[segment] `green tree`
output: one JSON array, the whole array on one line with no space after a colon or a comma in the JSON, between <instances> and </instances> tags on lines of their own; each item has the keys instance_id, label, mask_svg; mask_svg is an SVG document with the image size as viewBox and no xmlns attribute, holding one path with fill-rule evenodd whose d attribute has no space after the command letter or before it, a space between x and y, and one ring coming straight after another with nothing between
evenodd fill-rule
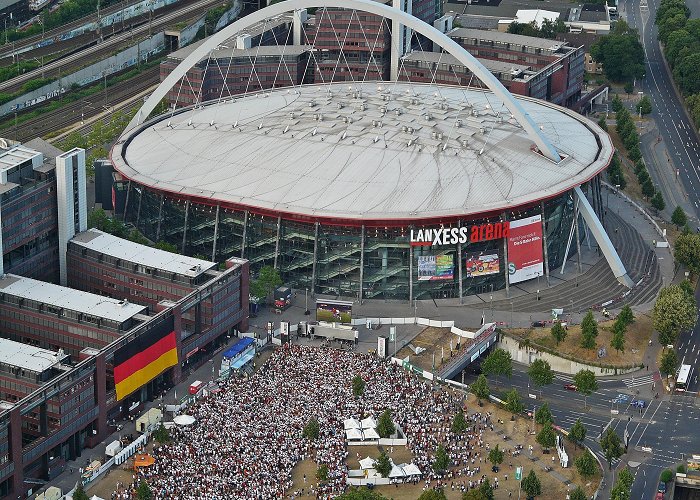
<instances>
[{"instance_id":1,"label":"green tree","mask_svg":"<svg viewBox=\"0 0 700 500\"><path fill-rule=\"evenodd\" d=\"M351 486L346 492L336 497L335 496L336 500L385 500L386 497L374 491L370 490L365 486L359 488Z\"/></svg>"},{"instance_id":2,"label":"green tree","mask_svg":"<svg viewBox=\"0 0 700 500\"><path fill-rule=\"evenodd\" d=\"M662 345L673 344L676 340L680 332L690 329L695 324L697 317L697 305L694 297L689 295L678 285L671 285L661 290L652 310L653 328L659 332L659 340Z\"/></svg>"},{"instance_id":3,"label":"green tree","mask_svg":"<svg viewBox=\"0 0 700 500\"><path fill-rule=\"evenodd\" d=\"M668 349L663 353L660 361L659 370L661 374L668 375L674 375L679 365L679 361L676 353L674 349Z\"/></svg>"},{"instance_id":4,"label":"green tree","mask_svg":"<svg viewBox=\"0 0 700 500\"><path fill-rule=\"evenodd\" d=\"M691 272L696 275L700 273L700 234L696 233L689 233L679 235L674 245L674 256L678 262L686 267Z\"/></svg>"},{"instance_id":5,"label":"green tree","mask_svg":"<svg viewBox=\"0 0 700 500\"><path fill-rule=\"evenodd\" d=\"M631 489L634 481L634 475L628 465L619 472L617 480L618 482L628 489Z\"/></svg>"},{"instance_id":6,"label":"green tree","mask_svg":"<svg viewBox=\"0 0 700 500\"><path fill-rule=\"evenodd\" d=\"M610 342L611 347L619 352L624 352L625 338L626 326L624 322L617 319L613 325L613 335Z\"/></svg>"},{"instance_id":7,"label":"green tree","mask_svg":"<svg viewBox=\"0 0 700 500\"><path fill-rule=\"evenodd\" d=\"M624 451L620 438L612 428L608 428L601 438L600 443L605 458L608 464L610 470L612 467L612 461L620 457Z\"/></svg>"},{"instance_id":8,"label":"green tree","mask_svg":"<svg viewBox=\"0 0 700 500\"><path fill-rule=\"evenodd\" d=\"M679 228L687 224L687 216L684 211L680 206L677 206L675 210L673 211L671 220L673 224L675 224Z\"/></svg>"},{"instance_id":9,"label":"green tree","mask_svg":"<svg viewBox=\"0 0 700 500\"><path fill-rule=\"evenodd\" d=\"M161 250L167 251L173 253L178 253L178 250L176 246L172 244L162 240L160 241L159 241L154 244L154 248Z\"/></svg>"},{"instance_id":10,"label":"green tree","mask_svg":"<svg viewBox=\"0 0 700 500\"><path fill-rule=\"evenodd\" d=\"M153 437L155 441L162 444L170 441L171 439L170 435L169 430L165 428L165 427L162 421L153 433Z\"/></svg>"},{"instance_id":11,"label":"green tree","mask_svg":"<svg viewBox=\"0 0 700 500\"><path fill-rule=\"evenodd\" d=\"M481 493L486 500L494 500L494 495L493 490L487 477L481 484L477 490Z\"/></svg>"},{"instance_id":12,"label":"green tree","mask_svg":"<svg viewBox=\"0 0 700 500\"><path fill-rule=\"evenodd\" d=\"M561 322L555 321L551 329L551 336L556 340L557 345L561 342L565 340L567 333L565 329L561 324Z\"/></svg>"},{"instance_id":13,"label":"green tree","mask_svg":"<svg viewBox=\"0 0 700 500\"><path fill-rule=\"evenodd\" d=\"M576 445L582 445L585 439L587 432L586 427L584 426L579 418L572 426L569 431L568 438L571 441Z\"/></svg>"},{"instance_id":14,"label":"green tree","mask_svg":"<svg viewBox=\"0 0 700 500\"><path fill-rule=\"evenodd\" d=\"M576 373L573 380L576 387L576 391L584 395L584 407L586 407L587 397L598 389L598 384L593 372L587 369L583 369Z\"/></svg>"},{"instance_id":15,"label":"green tree","mask_svg":"<svg viewBox=\"0 0 700 500\"><path fill-rule=\"evenodd\" d=\"M258 278L252 281L250 285L250 291L253 296L260 298L264 298L270 296L276 287L281 286L283 282L278 270L271 266L263 266L259 271Z\"/></svg>"},{"instance_id":16,"label":"green tree","mask_svg":"<svg viewBox=\"0 0 700 500\"><path fill-rule=\"evenodd\" d=\"M536 436L537 443L541 445L543 449L547 450L555 446L556 440L556 434L550 422L547 422L538 433Z\"/></svg>"},{"instance_id":17,"label":"green tree","mask_svg":"<svg viewBox=\"0 0 700 500\"><path fill-rule=\"evenodd\" d=\"M418 499L419 500L447 500L447 497L442 489L434 490L436 489L429 489L422 492Z\"/></svg>"},{"instance_id":18,"label":"green tree","mask_svg":"<svg viewBox=\"0 0 700 500\"><path fill-rule=\"evenodd\" d=\"M575 465L578 472L583 478L587 479L591 477L596 474L597 468L597 463L595 459L587 449L575 461Z\"/></svg>"},{"instance_id":19,"label":"green tree","mask_svg":"<svg viewBox=\"0 0 700 500\"><path fill-rule=\"evenodd\" d=\"M581 347L588 349L593 349L597 346L595 340L598 334L598 329L596 320L594 319L592 311L588 311L582 320L581 325Z\"/></svg>"},{"instance_id":20,"label":"green tree","mask_svg":"<svg viewBox=\"0 0 700 500\"><path fill-rule=\"evenodd\" d=\"M675 79L684 95L690 95L700 92L700 72L696 70L700 67L700 52L696 52L679 58L673 70L673 74Z\"/></svg>"},{"instance_id":21,"label":"green tree","mask_svg":"<svg viewBox=\"0 0 700 500\"><path fill-rule=\"evenodd\" d=\"M492 375L506 375L510 378L512 375L512 360L509 352L501 348L497 348L486 357L482 363L481 368L483 374L487 376Z\"/></svg>"},{"instance_id":22,"label":"green tree","mask_svg":"<svg viewBox=\"0 0 700 500\"><path fill-rule=\"evenodd\" d=\"M482 399L488 399L490 392L487 380L484 374L482 372L473 384L471 384L471 391L477 398L480 404Z\"/></svg>"},{"instance_id":23,"label":"green tree","mask_svg":"<svg viewBox=\"0 0 700 500\"><path fill-rule=\"evenodd\" d=\"M460 435L466 431L468 427L464 414L463 410L460 408L455 415L452 422L451 428L451 432L455 434Z\"/></svg>"},{"instance_id":24,"label":"green tree","mask_svg":"<svg viewBox=\"0 0 700 500\"><path fill-rule=\"evenodd\" d=\"M301 436L312 441L317 440L320 434L320 427L318 421L315 417L311 417L307 422L304 428Z\"/></svg>"},{"instance_id":25,"label":"green tree","mask_svg":"<svg viewBox=\"0 0 700 500\"><path fill-rule=\"evenodd\" d=\"M605 131L607 132L608 130L606 119L604 116L601 116L598 121L598 125Z\"/></svg>"},{"instance_id":26,"label":"green tree","mask_svg":"<svg viewBox=\"0 0 700 500\"><path fill-rule=\"evenodd\" d=\"M514 388L506 392L505 397L505 406L507 410L514 414L518 414L522 412L524 408L522 401L519 394L515 388Z\"/></svg>"},{"instance_id":27,"label":"green tree","mask_svg":"<svg viewBox=\"0 0 700 500\"><path fill-rule=\"evenodd\" d=\"M628 93L628 96L634 92L634 86L632 82L630 81L629 81L624 84L624 90L627 95Z\"/></svg>"},{"instance_id":28,"label":"green tree","mask_svg":"<svg viewBox=\"0 0 700 500\"><path fill-rule=\"evenodd\" d=\"M685 474L686 472L686 466L682 464L681 464L677 466L676 471L678 473Z\"/></svg>"},{"instance_id":29,"label":"green tree","mask_svg":"<svg viewBox=\"0 0 700 500\"><path fill-rule=\"evenodd\" d=\"M480 489L470 489L472 490L465 491L462 495L462 500L489 500L481 491Z\"/></svg>"},{"instance_id":30,"label":"green tree","mask_svg":"<svg viewBox=\"0 0 700 500\"><path fill-rule=\"evenodd\" d=\"M656 189L651 179L649 178L642 183L642 194L648 199L652 198L655 194L656 193Z\"/></svg>"},{"instance_id":31,"label":"green tree","mask_svg":"<svg viewBox=\"0 0 700 500\"><path fill-rule=\"evenodd\" d=\"M634 321L634 317L632 309L628 304L623 307L618 315L617 320L623 322L627 326L631 325Z\"/></svg>"},{"instance_id":32,"label":"green tree","mask_svg":"<svg viewBox=\"0 0 700 500\"><path fill-rule=\"evenodd\" d=\"M535 414L535 422L541 425L545 425L549 423L553 423L553 418L549 406L547 402L544 402L540 407L536 409Z\"/></svg>"},{"instance_id":33,"label":"green tree","mask_svg":"<svg viewBox=\"0 0 700 500\"><path fill-rule=\"evenodd\" d=\"M588 497L584 491L580 486L577 486L569 495L570 500L588 500Z\"/></svg>"},{"instance_id":34,"label":"green tree","mask_svg":"<svg viewBox=\"0 0 700 500\"><path fill-rule=\"evenodd\" d=\"M355 375L352 380L352 391L355 398L358 398L363 395L365 388L365 382L360 375Z\"/></svg>"},{"instance_id":35,"label":"green tree","mask_svg":"<svg viewBox=\"0 0 700 500\"><path fill-rule=\"evenodd\" d=\"M613 111L617 114L624 110L624 104L620 98L619 95L615 95L612 100L611 106L612 106Z\"/></svg>"},{"instance_id":36,"label":"green tree","mask_svg":"<svg viewBox=\"0 0 700 500\"><path fill-rule=\"evenodd\" d=\"M521 486L523 490L527 495L529 497L536 497L542 494L542 490L541 483L534 470L531 470L529 474L524 478L522 479Z\"/></svg>"},{"instance_id":37,"label":"green tree","mask_svg":"<svg viewBox=\"0 0 700 500\"><path fill-rule=\"evenodd\" d=\"M378 473L384 478L388 477L392 469L392 464L390 459L386 452L382 451L375 463L375 468Z\"/></svg>"},{"instance_id":38,"label":"green tree","mask_svg":"<svg viewBox=\"0 0 700 500\"><path fill-rule=\"evenodd\" d=\"M549 363L545 360L541 359L535 359L528 369L528 375L535 385L540 388L540 395L541 393L541 388L546 385L550 385L554 380L554 374Z\"/></svg>"},{"instance_id":39,"label":"green tree","mask_svg":"<svg viewBox=\"0 0 700 500\"><path fill-rule=\"evenodd\" d=\"M641 78L644 73L644 51L636 31L630 28L624 20L620 19L616 24L614 29L607 35L601 37L591 46L590 53L595 61L601 63L606 77L615 82L628 82L635 78Z\"/></svg>"},{"instance_id":40,"label":"green tree","mask_svg":"<svg viewBox=\"0 0 700 500\"><path fill-rule=\"evenodd\" d=\"M75 492L73 494L73 500L89 500L89 498L84 489L83 484L79 483L76 488Z\"/></svg>"},{"instance_id":41,"label":"green tree","mask_svg":"<svg viewBox=\"0 0 700 500\"><path fill-rule=\"evenodd\" d=\"M395 433L396 429L394 424L392 420L391 409L386 409L380 416L377 422L377 426L376 430L380 437L384 438L388 438Z\"/></svg>"},{"instance_id":42,"label":"green tree","mask_svg":"<svg viewBox=\"0 0 700 500\"><path fill-rule=\"evenodd\" d=\"M154 497L151 490L150 487L146 481L142 479L139 484L137 489L136 496L138 500L150 500Z\"/></svg>"},{"instance_id":43,"label":"green tree","mask_svg":"<svg viewBox=\"0 0 700 500\"><path fill-rule=\"evenodd\" d=\"M321 482L325 482L328 480L329 470L328 466L326 464L322 464L317 468L316 475L317 480Z\"/></svg>"},{"instance_id":44,"label":"green tree","mask_svg":"<svg viewBox=\"0 0 700 500\"><path fill-rule=\"evenodd\" d=\"M441 475L445 473L449 469L450 461L446 451L443 445L439 445L435 453L435 457L432 466L433 469L436 474Z\"/></svg>"},{"instance_id":45,"label":"green tree","mask_svg":"<svg viewBox=\"0 0 700 500\"><path fill-rule=\"evenodd\" d=\"M618 480L615 484L611 491L610 500L630 500L630 493L628 489L624 488L624 487Z\"/></svg>"},{"instance_id":46,"label":"green tree","mask_svg":"<svg viewBox=\"0 0 700 500\"><path fill-rule=\"evenodd\" d=\"M499 465L503 462L504 454L502 450L500 450L498 443L495 447L490 449L488 455L488 460L495 466Z\"/></svg>"},{"instance_id":47,"label":"green tree","mask_svg":"<svg viewBox=\"0 0 700 500\"><path fill-rule=\"evenodd\" d=\"M652 196L651 203L652 207L659 211L663 211L664 210L666 206L665 201L661 192L662 191L656 191L656 192L653 197Z\"/></svg>"},{"instance_id":48,"label":"green tree","mask_svg":"<svg viewBox=\"0 0 700 500\"><path fill-rule=\"evenodd\" d=\"M645 95L640 100L637 106L637 112L641 112L642 115L646 115L651 113L652 111L652 105L651 101L649 97Z\"/></svg>"}]
</instances>

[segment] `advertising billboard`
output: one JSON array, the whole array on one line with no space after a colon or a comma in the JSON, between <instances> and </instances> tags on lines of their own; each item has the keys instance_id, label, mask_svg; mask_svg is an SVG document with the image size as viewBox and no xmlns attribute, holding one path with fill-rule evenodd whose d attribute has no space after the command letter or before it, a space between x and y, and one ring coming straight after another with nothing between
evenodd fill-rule
<instances>
[{"instance_id":1,"label":"advertising billboard","mask_svg":"<svg viewBox=\"0 0 700 500\"><path fill-rule=\"evenodd\" d=\"M316 317L317 321L348 323L351 323L352 302L329 300L317 301L316 306Z\"/></svg>"},{"instance_id":2,"label":"advertising billboard","mask_svg":"<svg viewBox=\"0 0 700 500\"><path fill-rule=\"evenodd\" d=\"M428 256L418 256L418 280L423 281L444 280L453 279L454 275L454 265L452 255L430 255Z\"/></svg>"},{"instance_id":3,"label":"advertising billboard","mask_svg":"<svg viewBox=\"0 0 700 500\"><path fill-rule=\"evenodd\" d=\"M500 262L498 254L488 254L484 255L475 254L471 255L468 255L466 259L466 277L468 278L494 274L498 274L500 270Z\"/></svg>"},{"instance_id":4,"label":"advertising billboard","mask_svg":"<svg viewBox=\"0 0 700 500\"><path fill-rule=\"evenodd\" d=\"M541 214L527 218L511 221L508 239L508 266L509 284L525 281L543 275L543 262L542 229Z\"/></svg>"}]
</instances>

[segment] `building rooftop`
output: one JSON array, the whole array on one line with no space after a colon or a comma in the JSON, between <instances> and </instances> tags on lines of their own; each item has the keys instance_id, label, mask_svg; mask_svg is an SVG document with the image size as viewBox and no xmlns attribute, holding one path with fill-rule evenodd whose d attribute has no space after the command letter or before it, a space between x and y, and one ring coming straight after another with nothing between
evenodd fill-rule
<instances>
[{"instance_id":1,"label":"building rooftop","mask_svg":"<svg viewBox=\"0 0 700 500\"><path fill-rule=\"evenodd\" d=\"M2 338L0 338L0 363L11 366L40 373L59 363L68 356L61 350L56 352Z\"/></svg>"},{"instance_id":2,"label":"building rooftop","mask_svg":"<svg viewBox=\"0 0 700 500\"><path fill-rule=\"evenodd\" d=\"M455 57L448 53L444 53L421 51L413 51L403 57L405 60L410 61L414 60L453 65L462 65ZM477 58L477 60L493 73L509 73L514 75L518 75L530 69L530 66L502 61L487 59Z\"/></svg>"},{"instance_id":3,"label":"building rooftop","mask_svg":"<svg viewBox=\"0 0 700 500\"><path fill-rule=\"evenodd\" d=\"M460 14L493 16L501 19L510 18L515 18L517 11L523 9L533 9L535 10L545 8L549 11L554 11L558 12L564 16L567 16L569 10L574 4L566 0L549 0L545 3L540 0L471 0L471 2L467 2L463 0L458 0L459 3L449 3L445 5L445 12L453 11Z\"/></svg>"},{"instance_id":4,"label":"building rooftop","mask_svg":"<svg viewBox=\"0 0 700 500\"><path fill-rule=\"evenodd\" d=\"M208 270L216 267L216 263L158 249L120 238L93 228L73 236L71 242L88 249L146 267L195 278Z\"/></svg>"},{"instance_id":5,"label":"building rooftop","mask_svg":"<svg viewBox=\"0 0 700 500\"><path fill-rule=\"evenodd\" d=\"M547 20L554 22L561 16L560 12L540 9L519 9L516 13L515 22L526 24L535 23L537 27L540 27L543 21Z\"/></svg>"},{"instance_id":6,"label":"building rooftop","mask_svg":"<svg viewBox=\"0 0 700 500\"><path fill-rule=\"evenodd\" d=\"M252 61L255 57L278 56L297 56L305 52L310 51L312 47L308 45L302 45L298 46L292 45L265 45L254 47L247 49L234 49L235 45L235 40L230 39L217 49L211 52L211 58L217 59L234 57L250 57ZM182 60L195 50L195 49L205 41L201 40L197 42L180 49L172 53L168 57L169 59ZM201 60L207 60L208 56Z\"/></svg>"},{"instance_id":7,"label":"building rooftop","mask_svg":"<svg viewBox=\"0 0 700 500\"><path fill-rule=\"evenodd\" d=\"M578 114L546 102L514 96L566 159L557 165L532 150L533 142L494 94L486 90L402 82L369 82L311 85L260 92L165 115L123 135L112 150L112 162L125 177L175 196L198 198L205 203L289 216L342 221L390 221L468 215L501 210L557 195L592 178L607 166L613 152L610 138L596 124Z\"/></svg>"},{"instance_id":8,"label":"building rooftop","mask_svg":"<svg viewBox=\"0 0 700 500\"><path fill-rule=\"evenodd\" d=\"M556 51L565 46L565 42L560 41L514 34L503 32L482 30L466 28L455 28L447 34L452 38L471 38L483 41L491 41L521 45L551 51Z\"/></svg>"},{"instance_id":9,"label":"building rooftop","mask_svg":"<svg viewBox=\"0 0 700 500\"><path fill-rule=\"evenodd\" d=\"M8 150L0 152L0 171L9 169L34 158L41 155L41 153L23 146L17 145Z\"/></svg>"},{"instance_id":10,"label":"building rooftop","mask_svg":"<svg viewBox=\"0 0 700 500\"><path fill-rule=\"evenodd\" d=\"M146 310L146 307L115 299L24 277L8 274L0 277L0 293L36 301L57 308L61 308L121 323Z\"/></svg>"},{"instance_id":11,"label":"building rooftop","mask_svg":"<svg viewBox=\"0 0 700 500\"><path fill-rule=\"evenodd\" d=\"M581 7L579 15L576 21L589 22L607 22L609 21L605 5L585 4ZM572 18L571 21L575 21Z\"/></svg>"}]
</instances>

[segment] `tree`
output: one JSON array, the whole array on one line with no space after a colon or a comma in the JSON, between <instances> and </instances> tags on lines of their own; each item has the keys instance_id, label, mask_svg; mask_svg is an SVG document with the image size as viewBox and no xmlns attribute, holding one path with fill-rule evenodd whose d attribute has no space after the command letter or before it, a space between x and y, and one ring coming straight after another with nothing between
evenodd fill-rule
<instances>
[{"instance_id":1,"label":"tree","mask_svg":"<svg viewBox=\"0 0 700 500\"><path fill-rule=\"evenodd\" d=\"M152 500L153 496L152 492L147 482L142 479L139 484L137 489L136 496L138 500Z\"/></svg>"},{"instance_id":2,"label":"tree","mask_svg":"<svg viewBox=\"0 0 700 500\"><path fill-rule=\"evenodd\" d=\"M524 478L522 479L521 486L523 490L524 490L528 497L534 497L538 496L542 494L541 482L533 470L531 470L529 474Z\"/></svg>"},{"instance_id":3,"label":"tree","mask_svg":"<svg viewBox=\"0 0 700 500\"><path fill-rule=\"evenodd\" d=\"M328 466L326 464L322 464L317 468L316 475L317 480L321 482L324 482L328 480L329 470Z\"/></svg>"},{"instance_id":4,"label":"tree","mask_svg":"<svg viewBox=\"0 0 700 500\"><path fill-rule=\"evenodd\" d=\"M588 500L588 497L584 491L580 486L577 486L569 495L569 499L572 500Z\"/></svg>"},{"instance_id":5,"label":"tree","mask_svg":"<svg viewBox=\"0 0 700 500\"><path fill-rule=\"evenodd\" d=\"M641 78L644 73L644 51L636 31L630 28L624 20L620 19L616 24L614 29L607 35L600 37L591 47L590 52L594 60L602 64L605 75L611 80L617 82L629 82L635 78Z\"/></svg>"},{"instance_id":6,"label":"tree","mask_svg":"<svg viewBox=\"0 0 700 500\"><path fill-rule=\"evenodd\" d=\"M604 116L601 116L599 120L598 119L598 124L603 130L607 132L608 130L606 119Z\"/></svg>"},{"instance_id":7,"label":"tree","mask_svg":"<svg viewBox=\"0 0 700 500\"><path fill-rule=\"evenodd\" d=\"M610 346L615 349L619 352L624 352L626 326L624 322L617 319L613 325L613 335L610 342Z\"/></svg>"},{"instance_id":8,"label":"tree","mask_svg":"<svg viewBox=\"0 0 700 500\"><path fill-rule=\"evenodd\" d=\"M154 248L161 250L167 251L173 253L178 253L178 250L176 246L172 244L162 240L160 241L159 241L154 244Z\"/></svg>"},{"instance_id":9,"label":"tree","mask_svg":"<svg viewBox=\"0 0 700 500\"><path fill-rule=\"evenodd\" d=\"M579 418L572 426L569 431L568 438L576 445L580 444L582 445L585 439L587 431L585 426L584 426Z\"/></svg>"},{"instance_id":10,"label":"tree","mask_svg":"<svg viewBox=\"0 0 700 500\"><path fill-rule=\"evenodd\" d=\"M514 414L518 414L522 412L524 408L522 401L519 394L515 388L514 388L505 393L505 406L507 410Z\"/></svg>"},{"instance_id":11,"label":"tree","mask_svg":"<svg viewBox=\"0 0 700 500\"><path fill-rule=\"evenodd\" d=\"M577 470L580 475L586 479L590 478L596 473L597 467L597 463L595 459L587 449L575 461L575 465Z\"/></svg>"},{"instance_id":12,"label":"tree","mask_svg":"<svg viewBox=\"0 0 700 500\"><path fill-rule=\"evenodd\" d=\"M564 327L562 326L560 321L555 321L551 329L551 336L556 340L557 345L561 342L565 340L567 333Z\"/></svg>"},{"instance_id":13,"label":"tree","mask_svg":"<svg viewBox=\"0 0 700 500\"><path fill-rule=\"evenodd\" d=\"M460 435L466 431L468 427L464 414L463 410L460 408L454 417L451 427L451 432L455 434Z\"/></svg>"},{"instance_id":14,"label":"tree","mask_svg":"<svg viewBox=\"0 0 700 500\"><path fill-rule=\"evenodd\" d=\"M545 360L541 359L535 359L528 369L528 374L533 383L540 388L540 394L541 392L541 387L550 384L554 381L554 374L549 363Z\"/></svg>"},{"instance_id":15,"label":"tree","mask_svg":"<svg viewBox=\"0 0 700 500\"><path fill-rule=\"evenodd\" d=\"M492 375L506 375L510 378L512 375L512 360L509 352L501 348L497 348L486 357L482 363L481 368L483 374L487 376Z\"/></svg>"},{"instance_id":16,"label":"tree","mask_svg":"<svg viewBox=\"0 0 700 500\"><path fill-rule=\"evenodd\" d=\"M271 266L264 266L260 268L257 279L253 280L250 284L250 293L254 296L260 298L268 297L274 290L278 286L282 285L283 281L278 270Z\"/></svg>"},{"instance_id":17,"label":"tree","mask_svg":"<svg viewBox=\"0 0 700 500\"><path fill-rule=\"evenodd\" d=\"M442 489L429 489L422 492L418 499L419 500L447 500L447 497Z\"/></svg>"},{"instance_id":18,"label":"tree","mask_svg":"<svg viewBox=\"0 0 700 500\"><path fill-rule=\"evenodd\" d=\"M586 405L587 397L598 389L598 384L593 372L587 369L581 369L574 377L574 384L576 387L576 391L584 395L584 408Z\"/></svg>"},{"instance_id":19,"label":"tree","mask_svg":"<svg viewBox=\"0 0 700 500\"><path fill-rule=\"evenodd\" d=\"M477 490L481 493L486 500L494 500L494 495L493 490L487 477L481 484Z\"/></svg>"},{"instance_id":20,"label":"tree","mask_svg":"<svg viewBox=\"0 0 700 500\"><path fill-rule=\"evenodd\" d=\"M652 196L651 203L652 207L659 211L663 211L664 210L666 206L665 201L661 192L657 190L653 197Z\"/></svg>"},{"instance_id":21,"label":"tree","mask_svg":"<svg viewBox=\"0 0 700 500\"><path fill-rule=\"evenodd\" d=\"M549 423L553 423L553 419L548 403L544 402L535 412L535 422L541 425L545 425Z\"/></svg>"},{"instance_id":22,"label":"tree","mask_svg":"<svg viewBox=\"0 0 700 500\"><path fill-rule=\"evenodd\" d=\"M352 380L352 391L355 398L359 398L364 392L365 386L365 382L360 375L355 375Z\"/></svg>"},{"instance_id":23,"label":"tree","mask_svg":"<svg viewBox=\"0 0 700 500\"><path fill-rule=\"evenodd\" d=\"M617 481L621 484L628 489L631 489L634 481L634 476L629 466L625 466L623 470L619 472Z\"/></svg>"},{"instance_id":24,"label":"tree","mask_svg":"<svg viewBox=\"0 0 700 500\"><path fill-rule=\"evenodd\" d=\"M495 466L499 465L503 462L504 454L502 450L500 450L498 443L495 447L490 449L488 455L488 460Z\"/></svg>"},{"instance_id":25,"label":"tree","mask_svg":"<svg viewBox=\"0 0 700 500\"><path fill-rule=\"evenodd\" d=\"M597 346L595 340L598 334L597 323L594 318L592 311L589 310L581 321L581 347L588 349L593 349Z\"/></svg>"},{"instance_id":26,"label":"tree","mask_svg":"<svg viewBox=\"0 0 700 500\"><path fill-rule=\"evenodd\" d=\"M671 285L661 290L652 310L653 328L659 332L659 340L662 345L673 344L680 332L692 328L696 321L697 317L697 305L694 297L688 294L678 285Z\"/></svg>"},{"instance_id":27,"label":"tree","mask_svg":"<svg viewBox=\"0 0 700 500\"><path fill-rule=\"evenodd\" d=\"M629 95L633 93L634 91L634 86L632 82L630 81L629 81L624 84L624 89L625 93Z\"/></svg>"},{"instance_id":28,"label":"tree","mask_svg":"<svg viewBox=\"0 0 700 500\"><path fill-rule=\"evenodd\" d=\"M652 104L650 99L649 96L645 95L640 100L637 106L637 111L644 115L650 114L652 111Z\"/></svg>"},{"instance_id":29,"label":"tree","mask_svg":"<svg viewBox=\"0 0 700 500\"><path fill-rule=\"evenodd\" d=\"M659 370L661 374L668 375L674 375L679 364L679 361L676 353L674 349L670 349L665 351L662 355L660 362Z\"/></svg>"},{"instance_id":30,"label":"tree","mask_svg":"<svg viewBox=\"0 0 700 500\"><path fill-rule=\"evenodd\" d=\"M392 420L391 411L390 409L386 409L380 416L377 422L377 433L383 438L388 438L395 433L395 426Z\"/></svg>"},{"instance_id":31,"label":"tree","mask_svg":"<svg viewBox=\"0 0 700 500\"><path fill-rule=\"evenodd\" d=\"M318 421L315 417L311 417L304 428L302 433L302 437L309 439L310 441L314 441L318 439L320 433L320 429Z\"/></svg>"},{"instance_id":32,"label":"tree","mask_svg":"<svg viewBox=\"0 0 700 500\"><path fill-rule=\"evenodd\" d=\"M679 234L674 246L674 256L678 262L685 266L689 271L696 275L700 273L700 234L696 233Z\"/></svg>"},{"instance_id":33,"label":"tree","mask_svg":"<svg viewBox=\"0 0 700 500\"><path fill-rule=\"evenodd\" d=\"M388 477L392 469L392 464L390 459L386 452L382 451L380 455L375 462L375 468L378 473L384 478Z\"/></svg>"},{"instance_id":34,"label":"tree","mask_svg":"<svg viewBox=\"0 0 700 500\"><path fill-rule=\"evenodd\" d=\"M73 494L73 500L89 500L88 496L84 490L82 483L79 483L74 493Z\"/></svg>"},{"instance_id":35,"label":"tree","mask_svg":"<svg viewBox=\"0 0 700 500\"><path fill-rule=\"evenodd\" d=\"M351 487L344 493L336 497L335 496L336 500L382 500L386 498L379 493L369 490L367 487L363 486L359 488L355 487Z\"/></svg>"},{"instance_id":36,"label":"tree","mask_svg":"<svg viewBox=\"0 0 700 500\"><path fill-rule=\"evenodd\" d=\"M539 432L536 437L536 441L541 445L543 449L547 450L555 446L556 440L556 434L550 422L547 422L542 428Z\"/></svg>"},{"instance_id":37,"label":"tree","mask_svg":"<svg viewBox=\"0 0 700 500\"><path fill-rule=\"evenodd\" d=\"M624 451L620 438L612 428L608 428L603 435L600 441L600 445L603 451L603 453L610 469L612 468L612 461L620 457Z\"/></svg>"},{"instance_id":38,"label":"tree","mask_svg":"<svg viewBox=\"0 0 700 500\"><path fill-rule=\"evenodd\" d=\"M651 179L652 178L647 178L642 184L642 194L648 199L652 198L656 192L656 189Z\"/></svg>"},{"instance_id":39,"label":"tree","mask_svg":"<svg viewBox=\"0 0 700 500\"><path fill-rule=\"evenodd\" d=\"M488 383L484 374L482 373L471 386L471 391L477 398L480 404L482 399L488 399L490 392L489 388Z\"/></svg>"},{"instance_id":40,"label":"tree","mask_svg":"<svg viewBox=\"0 0 700 500\"><path fill-rule=\"evenodd\" d=\"M153 437L155 441L162 444L170 441L170 435L169 430L165 428L165 427L162 421L159 426L153 433Z\"/></svg>"},{"instance_id":41,"label":"tree","mask_svg":"<svg viewBox=\"0 0 700 500\"><path fill-rule=\"evenodd\" d=\"M624 108L624 104L618 95L615 95L612 100L611 105L613 110L616 114L623 110Z\"/></svg>"},{"instance_id":42,"label":"tree","mask_svg":"<svg viewBox=\"0 0 700 500\"><path fill-rule=\"evenodd\" d=\"M433 469L436 474L441 475L445 473L449 467L450 461L445 449L443 445L439 445L435 453L435 457L432 465Z\"/></svg>"},{"instance_id":43,"label":"tree","mask_svg":"<svg viewBox=\"0 0 700 500\"><path fill-rule=\"evenodd\" d=\"M700 92L700 74L697 70L700 65L700 52L696 52L683 57L679 57L673 70L674 77L684 95L690 95Z\"/></svg>"},{"instance_id":44,"label":"tree","mask_svg":"<svg viewBox=\"0 0 700 500\"><path fill-rule=\"evenodd\" d=\"M679 228L687 224L687 216L684 211L680 206L677 206L675 210L673 211L671 219L672 223L676 225Z\"/></svg>"}]
</instances>

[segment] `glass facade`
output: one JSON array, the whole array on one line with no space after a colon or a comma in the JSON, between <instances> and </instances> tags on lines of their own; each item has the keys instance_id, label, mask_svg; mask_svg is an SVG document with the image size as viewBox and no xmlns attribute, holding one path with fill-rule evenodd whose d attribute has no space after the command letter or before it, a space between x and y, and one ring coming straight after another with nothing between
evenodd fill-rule
<instances>
[{"instance_id":1,"label":"glass facade","mask_svg":"<svg viewBox=\"0 0 700 500\"><path fill-rule=\"evenodd\" d=\"M481 294L505 288L506 260L504 238L436 247L409 246L411 226L389 227L337 225L293 220L236 209L173 198L132 184L126 218L135 224L150 240L170 242L185 254L210 259L214 251L218 263L230 257L244 257L250 261L253 274L264 265L277 266L286 285L302 290L308 289L314 293L349 298L358 298L362 289L362 298L396 300L458 298L460 294L460 267L462 296ZM561 267L572 223L574 206L572 194L568 192L561 196L521 210L509 211L498 217L475 219L434 226L447 228L494 223L504 219L515 220L543 214L549 270ZM442 268L441 275L431 278L421 275L420 266L434 257ZM482 258L490 262L487 269L474 270ZM575 254L576 246L572 245L569 255Z\"/></svg>"}]
</instances>

